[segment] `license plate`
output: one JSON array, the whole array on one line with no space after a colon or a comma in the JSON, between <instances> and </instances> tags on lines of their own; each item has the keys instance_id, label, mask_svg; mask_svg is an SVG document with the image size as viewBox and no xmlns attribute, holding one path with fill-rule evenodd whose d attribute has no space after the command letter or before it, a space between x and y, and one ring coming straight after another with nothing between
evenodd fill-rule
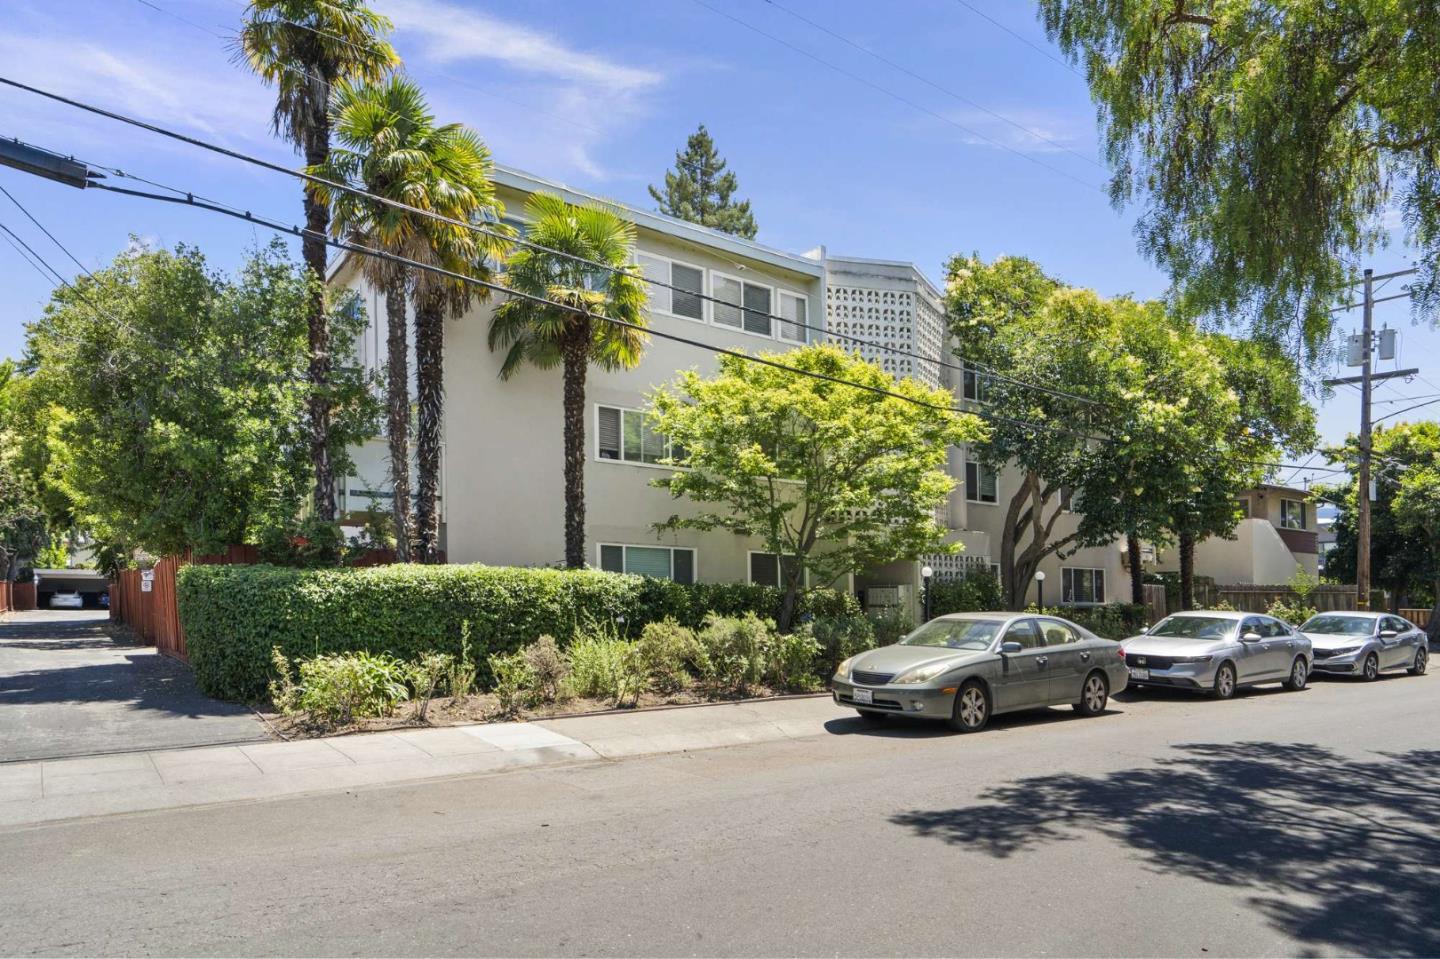
<instances>
[{"instance_id":1,"label":"license plate","mask_svg":"<svg viewBox=\"0 0 1440 959\"><path fill-rule=\"evenodd\" d=\"M868 689L857 688L853 690L853 701L860 704L873 704L873 692Z\"/></svg>"},{"instance_id":2,"label":"license plate","mask_svg":"<svg viewBox=\"0 0 1440 959\"><path fill-rule=\"evenodd\" d=\"M1147 668L1132 668L1130 670L1130 674L1131 678L1139 680L1146 680L1150 678L1150 670Z\"/></svg>"}]
</instances>

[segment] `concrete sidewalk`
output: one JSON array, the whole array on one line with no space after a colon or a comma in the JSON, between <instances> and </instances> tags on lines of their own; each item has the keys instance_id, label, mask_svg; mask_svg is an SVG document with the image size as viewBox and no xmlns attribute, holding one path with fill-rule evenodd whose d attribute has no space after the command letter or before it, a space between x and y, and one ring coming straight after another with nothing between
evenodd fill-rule
<instances>
[{"instance_id":1,"label":"concrete sidewalk","mask_svg":"<svg viewBox=\"0 0 1440 959\"><path fill-rule=\"evenodd\" d=\"M517 768L607 760L825 734L827 723L848 717L825 696L568 718L534 723L504 723L400 730L332 738L114 754L71 759L0 764L0 826L15 826L67 819L225 802L255 801L304 793L500 772Z\"/></svg>"}]
</instances>

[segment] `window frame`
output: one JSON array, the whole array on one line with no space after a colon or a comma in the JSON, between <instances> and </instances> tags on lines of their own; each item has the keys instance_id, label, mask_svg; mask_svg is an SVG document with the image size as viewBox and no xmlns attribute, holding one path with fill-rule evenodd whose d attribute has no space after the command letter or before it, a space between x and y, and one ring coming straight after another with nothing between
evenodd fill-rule
<instances>
[{"instance_id":1,"label":"window frame","mask_svg":"<svg viewBox=\"0 0 1440 959\"><path fill-rule=\"evenodd\" d=\"M622 575L645 575L628 573L628 550L633 548L642 549L666 549L670 555L670 574L667 581L678 582L674 577L675 567L675 552L680 549L691 553L691 578L689 586L699 582L698 548L654 543L640 544L608 542L595 542L595 568L604 571L603 562L603 549L607 547L622 549Z\"/></svg>"},{"instance_id":2,"label":"window frame","mask_svg":"<svg viewBox=\"0 0 1440 959\"><path fill-rule=\"evenodd\" d=\"M1308 518L1305 501L1288 497L1280 497L1279 528L1292 530L1305 531ZM1287 520L1287 505L1291 505L1299 511L1299 525L1292 525Z\"/></svg>"},{"instance_id":3,"label":"window frame","mask_svg":"<svg viewBox=\"0 0 1440 959\"><path fill-rule=\"evenodd\" d=\"M810 330L809 297L787 289L776 287L772 300L772 311L775 317L776 332L775 339L781 342L805 346L809 341L808 337ZM799 322L800 339L793 339L783 335L783 329L786 324L794 325L797 321L786 320L780 305L782 300L787 297L804 305L805 317Z\"/></svg>"},{"instance_id":4,"label":"window frame","mask_svg":"<svg viewBox=\"0 0 1440 959\"><path fill-rule=\"evenodd\" d=\"M712 325L762 339L772 340L800 345L801 341L781 339L779 335L779 324L785 322L777 311L779 294L783 292L807 301L806 325L810 324L808 297L773 284L751 280L719 270L710 270L711 309L710 320ZM747 308L743 305L746 286L765 289L770 294L770 306L765 315L769 317L771 329L769 333L758 333L747 330L744 325ZM741 304L723 303L740 311L740 326L733 326L719 322L714 315L720 299L714 288L716 279L727 280L740 284Z\"/></svg>"},{"instance_id":5,"label":"window frame","mask_svg":"<svg viewBox=\"0 0 1440 959\"><path fill-rule=\"evenodd\" d=\"M641 268L642 278L645 272L639 258L643 257L666 263L669 268L669 276L664 279L667 286L661 288L670 299L670 308L663 309L653 305L654 299L647 293L647 309L654 313L694 323L711 324L711 275L714 271L707 269L702 265L682 260L668 255L637 249L634 255L635 265ZM702 317L696 318L673 312L673 302L674 290L668 287L674 286L673 268L676 264L697 271L701 274L701 289L699 293ZM652 290L657 289L647 282L647 287Z\"/></svg>"},{"instance_id":6,"label":"window frame","mask_svg":"<svg viewBox=\"0 0 1440 959\"><path fill-rule=\"evenodd\" d=\"M598 462L672 471L686 468L678 465L672 466L659 463L648 463L641 460L629 460L624 458L624 416L627 412L647 417L649 412L636 408L619 406L607 403L595 402L593 406L592 424L594 436L593 459ZM602 409L618 410L621 416L619 458L610 458L601 455L600 438L600 413ZM674 441L666 437L665 441L666 447L665 458L670 458L673 452Z\"/></svg>"},{"instance_id":7,"label":"window frame","mask_svg":"<svg viewBox=\"0 0 1440 959\"><path fill-rule=\"evenodd\" d=\"M967 456L964 463L965 475L965 498L967 503L979 503L985 505L998 505L999 495L999 471L986 466L977 459L972 459ZM995 492L993 499L983 499L980 491L981 485L981 471L989 470L994 479ZM976 469L976 483L970 483L968 474L972 464Z\"/></svg>"},{"instance_id":8,"label":"window frame","mask_svg":"<svg viewBox=\"0 0 1440 959\"><path fill-rule=\"evenodd\" d=\"M1108 584L1106 582L1106 569L1098 567L1081 567L1061 566L1061 604L1072 606L1097 606L1105 604ZM1074 600L1075 592L1074 578L1076 573L1088 573L1090 580L1090 593L1093 598L1088 600ZM1099 590L1095 589L1098 574ZM1066 598L1067 586L1071 598Z\"/></svg>"},{"instance_id":9,"label":"window frame","mask_svg":"<svg viewBox=\"0 0 1440 959\"><path fill-rule=\"evenodd\" d=\"M746 583L751 584L757 584L753 577L753 556L772 556L776 558L776 583L758 583L758 585L767 585L782 589L781 577L783 570L780 560L784 558L782 554L771 553L765 550L746 550ZM803 569L801 588L810 588L811 582L811 572L807 569Z\"/></svg>"}]
</instances>

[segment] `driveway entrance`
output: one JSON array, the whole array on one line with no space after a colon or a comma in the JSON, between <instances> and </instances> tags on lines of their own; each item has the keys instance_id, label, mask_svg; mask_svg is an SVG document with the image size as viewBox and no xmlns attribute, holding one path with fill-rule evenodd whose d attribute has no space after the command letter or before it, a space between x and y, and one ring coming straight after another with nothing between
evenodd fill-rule
<instances>
[{"instance_id":1,"label":"driveway entrance","mask_svg":"<svg viewBox=\"0 0 1440 959\"><path fill-rule=\"evenodd\" d=\"M0 626L0 762L267 740L263 724L245 707L213 700L199 692L188 666L157 654L152 647L126 645L112 640L105 630L108 613L77 610L41 610L15 613Z\"/></svg>"}]
</instances>

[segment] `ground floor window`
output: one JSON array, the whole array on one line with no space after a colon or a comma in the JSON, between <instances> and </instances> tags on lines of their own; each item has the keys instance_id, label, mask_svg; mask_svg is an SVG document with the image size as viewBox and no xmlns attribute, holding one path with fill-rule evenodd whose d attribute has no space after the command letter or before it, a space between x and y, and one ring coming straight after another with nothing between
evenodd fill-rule
<instances>
[{"instance_id":1,"label":"ground floor window","mask_svg":"<svg viewBox=\"0 0 1440 959\"><path fill-rule=\"evenodd\" d=\"M598 548L601 569L610 572L634 574L672 580L679 583L690 584L695 582L695 550L687 548L614 544L601 544Z\"/></svg>"},{"instance_id":2,"label":"ground floor window","mask_svg":"<svg viewBox=\"0 0 1440 959\"><path fill-rule=\"evenodd\" d=\"M783 585L782 570L788 574L793 570L796 562L796 558L769 553L751 552L749 556L749 579L751 583L778 587ZM808 574L802 578L802 586L808 582Z\"/></svg>"},{"instance_id":3,"label":"ground floor window","mask_svg":"<svg viewBox=\"0 0 1440 959\"><path fill-rule=\"evenodd\" d=\"M1100 569L1063 567L1062 572L1062 603L1067 604L1101 604L1105 602L1105 572Z\"/></svg>"}]
</instances>

